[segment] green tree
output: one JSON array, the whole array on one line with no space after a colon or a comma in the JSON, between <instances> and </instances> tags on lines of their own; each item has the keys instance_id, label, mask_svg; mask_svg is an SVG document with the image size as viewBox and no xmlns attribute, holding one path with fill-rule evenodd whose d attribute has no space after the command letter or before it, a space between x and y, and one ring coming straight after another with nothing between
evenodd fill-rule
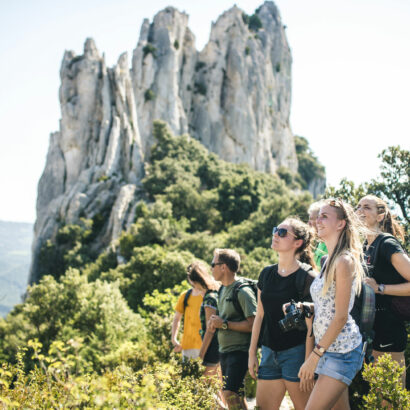
<instances>
[{"instance_id":1,"label":"green tree","mask_svg":"<svg viewBox=\"0 0 410 410\"><path fill-rule=\"evenodd\" d=\"M371 181L368 187L369 191L385 199L398 205L405 220L410 224L410 151L400 148L400 146L391 146L381 152L378 157L382 160L380 171L380 177Z\"/></svg>"}]
</instances>

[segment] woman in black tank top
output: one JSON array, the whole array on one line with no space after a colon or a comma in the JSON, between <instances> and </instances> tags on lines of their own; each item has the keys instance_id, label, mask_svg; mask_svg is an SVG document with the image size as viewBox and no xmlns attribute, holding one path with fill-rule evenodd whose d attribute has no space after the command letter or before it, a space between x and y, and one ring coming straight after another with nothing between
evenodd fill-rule
<instances>
[{"instance_id":1,"label":"woman in black tank top","mask_svg":"<svg viewBox=\"0 0 410 410\"><path fill-rule=\"evenodd\" d=\"M385 202L376 196L368 195L361 199L356 209L358 215L369 230L364 246L365 259L368 265L371 277L365 279L365 282L373 288L376 294L376 313L374 327L375 335L373 345L373 355L376 360L382 355L387 352L391 354L393 359L405 366L404 352L407 341L407 335L405 323L391 310L392 296L410 296L410 260L396 238L404 240L404 231L392 215L390 210ZM405 385L405 371L402 378Z\"/></svg>"}]
</instances>

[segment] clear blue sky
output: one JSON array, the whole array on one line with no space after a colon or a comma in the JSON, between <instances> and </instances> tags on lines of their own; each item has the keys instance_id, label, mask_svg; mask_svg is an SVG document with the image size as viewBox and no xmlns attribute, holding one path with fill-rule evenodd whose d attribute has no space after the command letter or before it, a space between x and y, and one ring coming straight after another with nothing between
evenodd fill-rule
<instances>
[{"instance_id":1,"label":"clear blue sky","mask_svg":"<svg viewBox=\"0 0 410 410\"><path fill-rule=\"evenodd\" d=\"M329 184L336 184L344 176L357 182L363 182L377 176L379 164L376 154L389 145L410 146L409 98L410 94L410 0L404 0L277 0L293 54L293 82L291 124L294 134L306 136L314 151L326 168ZM0 77L2 81L0 95L0 193L0 220L34 222L37 184L45 164L49 134L58 129L60 114L58 95L60 66L64 50L70 49L81 55L84 41L88 37L93 37L100 52L105 52L107 64L112 66L123 51L128 51L130 56L137 43L143 18L152 19L156 12L170 4L190 15L190 27L196 36L197 49L202 49L208 39L211 23L224 11L233 5L234 1L218 0L197 1L81 0L18 0L11 2L2 2L0 9ZM263 2L257 1L236 1L237 5L249 14Z\"/></svg>"}]
</instances>

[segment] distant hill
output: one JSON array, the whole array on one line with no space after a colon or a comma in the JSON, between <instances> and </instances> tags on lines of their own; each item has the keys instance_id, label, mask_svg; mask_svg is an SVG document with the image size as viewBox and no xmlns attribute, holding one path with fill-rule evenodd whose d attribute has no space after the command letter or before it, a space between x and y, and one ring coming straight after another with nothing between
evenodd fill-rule
<instances>
[{"instance_id":1,"label":"distant hill","mask_svg":"<svg viewBox=\"0 0 410 410\"><path fill-rule=\"evenodd\" d=\"M30 261L33 228L33 224L12 222L0 221L0 315L4 316L11 310L13 306L21 301L21 297L24 293L27 285Z\"/></svg>"}]
</instances>

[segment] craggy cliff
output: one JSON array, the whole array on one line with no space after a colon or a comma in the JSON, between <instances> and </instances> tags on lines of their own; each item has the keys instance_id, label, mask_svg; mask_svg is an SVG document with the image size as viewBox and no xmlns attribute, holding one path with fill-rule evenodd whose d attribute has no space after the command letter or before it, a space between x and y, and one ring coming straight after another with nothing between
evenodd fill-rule
<instances>
[{"instance_id":1,"label":"craggy cliff","mask_svg":"<svg viewBox=\"0 0 410 410\"><path fill-rule=\"evenodd\" d=\"M38 261L40 249L47 239L52 239L63 224L75 223L82 217L91 219L98 215L105 221L95 242L99 246L107 246L133 221L135 205L139 197L139 184L144 174L144 160L148 159L153 142L152 124L155 119L165 120L175 134L188 133L225 160L238 163L245 162L255 169L273 173L281 165L295 172L298 168L293 136L289 123L291 96L291 54L278 10L272 2L265 2L252 16L248 16L235 6L226 12L213 24L209 41L201 53L195 49L195 38L188 26L188 16L171 7L159 12L151 23L147 19L143 22L138 43L130 63L126 53L121 55L116 66L107 68L92 39L87 39L83 54L79 56L70 51L65 52L61 68L60 102L62 115L59 130L51 135L46 165L38 187L37 214L30 282L36 282L42 274Z\"/></svg>"}]
</instances>

